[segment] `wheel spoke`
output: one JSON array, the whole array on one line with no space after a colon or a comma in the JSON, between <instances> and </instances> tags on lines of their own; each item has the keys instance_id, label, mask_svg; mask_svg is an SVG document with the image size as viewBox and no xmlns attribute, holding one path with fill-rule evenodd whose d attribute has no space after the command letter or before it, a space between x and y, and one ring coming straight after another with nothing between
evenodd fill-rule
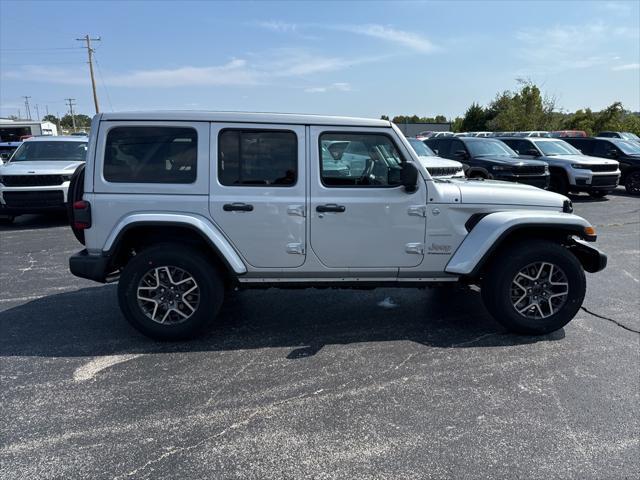
<instances>
[{"instance_id":1,"label":"wheel spoke","mask_svg":"<svg viewBox=\"0 0 640 480\"><path fill-rule=\"evenodd\" d=\"M526 266L516 273L511 284L511 300L513 308L523 317L533 319L543 319L551 316L558 312L564 305L569 292L569 284L565 273L559 266L549 262L536 262Z\"/></svg>"},{"instance_id":2,"label":"wheel spoke","mask_svg":"<svg viewBox=\"0 0 640 480\"><path fill-rule=\"evenodd\" d=\"M149 270L141 279L137 288L137 295L138 305L142 312L152 321L163 324L176 324L187 320L197 311L200 299L199 287L193 276L188 272L181 268L173 266L160 266Z\"/></svg>"}]
</instances>

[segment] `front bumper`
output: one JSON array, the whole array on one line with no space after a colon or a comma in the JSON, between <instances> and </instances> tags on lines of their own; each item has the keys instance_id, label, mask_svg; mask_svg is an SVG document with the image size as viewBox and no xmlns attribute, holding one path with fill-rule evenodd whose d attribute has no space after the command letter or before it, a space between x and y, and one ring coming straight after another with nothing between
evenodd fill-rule
<instances>
[{"instance_id":1,"label":"front bumper","mask_svg":"<svg viewBox=\"0 0 640 480\"><path fill-rule=\"evenodd\" d=\"M618 186L620 179L621 172L619 170L607 172L596 172L586 169L572 169L569 172L570 190L586 192L597 190L613 190Z\"/></svg>"},{"instance_id":2,"label":"front bumper","mask_svg":"<svg viewBox=\"0 0 640 480\"><path fill-rule=\"evenodd\" d=\"M569 248L580 261L585 271L592 273L598 272L606 268L607 262L607 255L595 247L582 240L574 238L573 243Z\"/></svg>"},{"instance_id":3,"label":"front bumper","mask_svg":"<svg viewBox=\"0 0 640 480\"><path fill-rule=\"evenodd\" d=\"M97 282L104 283L108 281L110 266L110 257L106 255L96 254L91 254L85 249L73 255L69 258L69 267L72 274L78 277L93 280Z\"/></svg>"},{"instance_id":4,"label":"front bumper","mask_svg":"<svg viewBox=\"0 0 640 480\"><path fill-rule=\"evenodd\" d=\"M38 213L50 211L57 211L65 209L66 206L69 183L68 181L60 185L48 186L8 187L4 185L0 184L0 212L7 214L32 213Z\"/></svg>"},{"instance_id":5,"label":"front bumper","mask_svg":"<svg viewBox=\"0 0 640 480\"><path fill-rule=\"evenodd\" d=\"M511 172L506 172L502 173L494 173L492 177L496 180L499 180L520 183L529 185L544 189L548 189L550 182L550 175L549 173L542 175L533 175L515 174Z\"/></svg>"}]
</instances>

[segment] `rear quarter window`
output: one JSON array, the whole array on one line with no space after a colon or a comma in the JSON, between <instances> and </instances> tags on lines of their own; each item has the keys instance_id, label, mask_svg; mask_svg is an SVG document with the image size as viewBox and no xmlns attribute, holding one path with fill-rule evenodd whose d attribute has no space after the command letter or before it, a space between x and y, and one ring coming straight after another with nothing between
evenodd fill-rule
<instances>
[{"instance_id":1,"label":"rear quarter window","mask_svg":"<svg viewBox=\"0 0 640 480\"><path fill-rule=\"evenodd\" d=\"M112 128L107 135L104 159L104 177L106 181L117 183L171 183L182 184L195 182L197 166L197 133L195 129L184 127L123 127Z\"/></svg>"}]
</instances>

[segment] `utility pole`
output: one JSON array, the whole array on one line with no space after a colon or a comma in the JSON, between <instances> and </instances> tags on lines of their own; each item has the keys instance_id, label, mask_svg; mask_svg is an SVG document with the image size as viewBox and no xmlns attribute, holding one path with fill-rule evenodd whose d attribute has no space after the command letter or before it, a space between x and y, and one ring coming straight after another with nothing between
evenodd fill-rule
<instances>
[{"instance_id":1,"label":"utility pole","mask_svg":"<svg viewBox=\"0 0 640 480\"><path fill-rule=\"evenodd\" d=\"M27 119L31 120L31 114L29 104L29 99L32 97L28 96L23 96L23 97L25 100L25 111L27 118Z\"/></svg>"},{"instance_id":2,"label":"utility pole","mask_svg":"<svg viewBox=\"0 0 640 480\"><path fill-rule=\"evenodd\" d=\"M37 119L39 121L41 120L39 112L39 105L37 104L36 103L35 107Z\"/></svg>"},{"instance_id":3,"label":"utility pole","mask_svg":"<svg viewBox=\"0 0 640 480\"><path fill-rule=\"evenodd\" d=\"M99 108L94 75L93 64L93 53L94 51L91 46L91 41L99 41L102 39L100 37L92 38L88 34L81 38L75 39L78 41L85 41L88 54L88 61L90 73L91 82L92 86L95 109L96 114L99 113Z\"/></svg>"},{"instance_id":4,"label":"utility pole","mask_svg":"<svg viewBox=\"0 0 640 480\"><path fill-rule=\"evenodd\" d=\"M76 100L72 98L66 98L65 100L67 101L69 106L70 112L72 119L73 132L77 131L76 130L76 127L74 114L73 109L74 104L72 103Z\"/></svg>"}]
</instances>

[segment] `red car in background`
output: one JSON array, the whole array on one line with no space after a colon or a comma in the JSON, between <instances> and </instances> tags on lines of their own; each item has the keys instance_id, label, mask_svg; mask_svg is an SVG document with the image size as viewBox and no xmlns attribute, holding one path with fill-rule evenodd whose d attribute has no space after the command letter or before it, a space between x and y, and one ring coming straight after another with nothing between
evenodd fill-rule
<instances>
[{"instance_id":1,"label":"red car in background","mask_svg":"<svg viewBox=\"0 0 640 480\"><path fill-rule=\"evenodd\" d=\"M550 136L555 138L572 137L588 137L587 133L585 131L575 130L561 130L557 131L554 131L550 132Z\"/></svg>"}]
</instances>

